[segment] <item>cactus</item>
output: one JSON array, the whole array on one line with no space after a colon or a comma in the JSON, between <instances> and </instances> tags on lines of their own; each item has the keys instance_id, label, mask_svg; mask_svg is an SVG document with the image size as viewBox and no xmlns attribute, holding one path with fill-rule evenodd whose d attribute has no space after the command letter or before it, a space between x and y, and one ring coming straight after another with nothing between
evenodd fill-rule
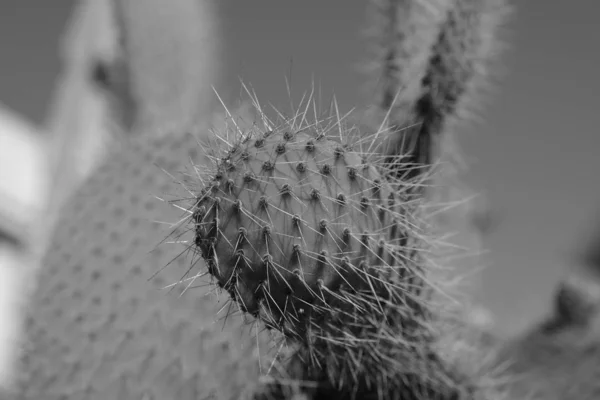
<instances>
[{"instance_id":1,"label":"cactus","mask_svg":"<svg viewBox=\"0 0 600 400\"><path fill-rule=\"evenodd\" d=\"M404 32L395 36L378 35L401 51L388 53L394 64L387 69L386 93L379 105L391 128L366 137L357 136L336 117L307 122L305 111L272 125L254 128L245 143L237 134L221 138L239 147L209 156L215 162L204 183L192 172L181 186L155 168L154 163L172 173L192 160L198 170L205 161L196 152L196 138L178 129L159 140L138 137L121 145L66 206L34 292L27 319L28 349L22 361L24 375L16 399L59 398L177 399L238 398L251 393L256 398L286 397L295 389L312 398L476 398L489 369L479 366L488 353L501 353L493 363L509 360L508 378L524 377L505 391L515 398L527 397L534 388L541 398L590 398L597 390L598 340L571 328L588 328L596 310L588 305L597 298L594 291L583 297L578 281L569 281L557 305L558 317L567 317L568 326L547 326L504 344L491 335L481 335L471 359L456 348L474 338L460 322L446 325L448 309L442 308L429 275L428 246L432 244L421 224L422 189L436 156L435 136L447 137L449 122L461 113L480 74L492 30L499 15L492 6L500 0L458 0L446 2L408 1L384 2L407 13L395 13L386 29ZM267 347L269 338L257 328L256 336L240 335L241 321L227 318L224 325L211 323L213 314L223 307L202 296L212 291L194 284L202 273L190 274L198 264L181 256L186 250L172 244L155 250L149 258L140 257L161 238L158 222L177 220L176 209L143 199L144 194L163 194L183 187L192 192L185 213L190 233L177 229L176 240L205 255L217 286L227 291L243 312L257 315L270 327L280 330L290 351L286 351L274 386L254 393L260 370L255 347ZM135 93L159 93L134 116L140 126L163 122L195 108L193 89L181 96L189 105L180 109L163 90L181 86L161 86L168 78L197 77L194 72L175 76L159 68L132 81ZM351 164L360 164L366 155L370 179L358 184L357 193L368 191L369 208L393 194L396 208L383 207L383 219L361 213L362 202L345 195L350 213L324 213L315 203L337 211L338 190L328 194L326 182ZM245 276L228 257L242 255L227 249L239 235L240 222L217 218L218 235L214 254L210 243L212 222L221 206L234 217L234 200L249 205L245 231L270 219L269 238L284 252L271 254L263 264L264 232L249 236ZM383 246L397 251L378 264L378 241L371 241L362 256L349 255L344 266L336 245L344 224L358 232L385 232ZM294 255L294 243L287 235L289 214L299 214L311 246L301 256L316 255L314 262L296 270L307 277L302 283L282 254ZM297 165L307 156L306 141L314 139L319 160L333 160L328 175L316 167L306 168L307 180L299 184ZM265 201L248 190L231 192L222 189L249 184L259 186ZM301 314L298 307L286 307L288 288L306 304ZM238 162L257 172L250 183L239 170L227 169ZM130 58L142 46L142 34L126 43ZM275 180L255 179L269 172L286 178L289 191ZM344 194L353 191L349 180L343 179L334 187ZM336 284L332 278L351 280L356 293ZM289 193L310 206L280 201ZM239 288L253 285L260 288L264 298ZM320 185L318 200L303 189ZM380 138L389 139L387 152L381 158ZM286 141L286 132L292 133L281 156L277 145ZM142 53L136 65L141 67L152 53ZM402 44L417 38L408 51L402 54ZM378 178L380 198L373 195L372 186ZM260 273L270 278L267 285L258 283ZM387 274L400 276L402 271L410 276L395 281ZM426 37L422 42L413 30L417 26ZM165 286L183 296L164 295ZM402 230L387 226L398 218ZM322 283L309 274L323 272ZM371 269L359 270L363 258ZM318 234L325 219L327 234ZM399 129L416 122L416 129ZM341 138L329 134L340 129ZM161 274L146 282L160 268ZM329 263L318 264L327 255ZM246 148L250 159L242 159ZM254 145L263 138L263 147Z\"/></svg>"},{"instance_id":2,"label":"cactus","mask_svg":"<svg viewBox=\"0 0 600 400\"><path fill-rule=\"evenodd\" d=\"M399 10L387 28L406 32L386 41L401 51L387 54L393 61L379 106L390 127L359 137L335 115L308 122L308 112L301 111L275 124L268 120L260 126L218 139L234 146L211 155L212 168L186 176L185 187L191 194L186 211L191 249L203 254L217 286L226 291L243 312L260 318L268 327L281 331L287 349L278 373L295 381L290 385L278 378L270 393L256 392L255 397L283 396L286 388L315 380L317 385L300 391L314 398L477 398L485 371L465 367L465 357L452 349L459 327L444 325L448 310L442 307L430 276L429 247L434 239L425 234L422 191L436 157L435 136L447 137L449 122L459 115L472 94L488 49L483 33L493 31L499 0L458 0L451 2L386 2ZM204 299L207 288L190 289L202 273L193 274L197 259L179 257L185 249L170 245L157 250L148 260L138 256L159 240L158 225L147 220L176 221L175 210L142 200L140 193L161 194L175 189L171 179L159 173L153 162L173 173L192 158L198 170L204 162L196 152L196 138L179 130L161 140L133 139L105 163L66 206L71 211L61 219L26 321L31 346L22 363L29 376L20 389L19 398L70 398L74 396L108 398L205 398L213 392L219 398L235 398L253 391L259 373L254 341L262 348L269 342L262 332L253 337L238 334L240 321L211 325L211 316L223 306ZM141 111L139 126L154 124L196 107L162 108L156 100ZM501 355L523 362L510 372L531 367L522 355L535 338L519 341ZM163 99L162 86L149 90L150 83L163 80L137 77L136 93L158 93L156 99ZM364 250L362 254L340 252L345 232ZM413 52L402 53L402 43L416 37L413 27L425 28L425 39L407 47ZM294 229L297 220L307 246L288 235ZM483 352L495 352L499 344L486 337ZM347 168L356 165L358 178L354 187ZM131 57L141 40L126 43ZM240 238L248 239L243 250L231 246ZM178 298L155 289L174 287ZM295 254L305 263L287 263ZM145 279L161 268L149 286ZM315 141L314 153L309 152L305 144ZM367 159L367 179L362 162ZM580 358L581 348L571 352Z\"/></svg>"},{"instance_id":3,"label":"cactus","mask_svg":"<svg viewBox=\"0 0 600 400\"><path fill-rule=\"evenodd\" d=\"M378 278L368 270L384 263L377 275L393 275L394 246L406 223L392 219L401 215L394 210L397 206L394 191L383 182L375 167L363 161L363 156L351 150L350 145L332 140L324 133L286 127L255 136L249 135L233 141L231 149L221 157L211 180L200 193L193 212L196 234L195 242L209 266L209 271L245 312L261 317L269 326L277 327L291 337L299 337L327 323L335 307L342 313L345 303L352 304L354 295L345 292L366 290L364 279L375 285Z\"/></svg>"},{"instance_id":4,"label":"cactus","mask_svg":"<svg viewBox=\"0 0 600 400\"><path fill-rule=\"evenodd\" d=\"M491 66L500 48L498 30L510 11L506 0L426 0L422 1L402 0L372 0L370 4L371 26L370 39L373 55L368 71L370 80L380 81L375 101L379 110L378 115L387 115L388 125L397 133L390 137L387 151L393 156L403 153L405 165L421 165L426 169L431 165L442 150L434 144L439 141L443 146L449 140L451 124L466 116L479 102L478 95L489 81ZM411 175L420 173L420 169L412 167L410 171L399 171Z\"/></svg>"},{"instance_id":5,"label":"cactus","mask_svg":"<svg viewBox=\"0 0 600 400\"><path fill-rule=\"evenodd\" d=\"M311 95L290 118L277 111L281 121L272 122L263 111L256 96L251 94L261 121L248 130L238 128L216 133L215 142L205 147L213 164L206 168L199 166L185 180L185 191L192 195L175 203L189 213L184 222L196 233L189 246L205 260L207 271L189 274L188 280L203 274L210 274L218 288L228 293L241 312L259 319L268 327L281 332L285 344L294 349L288 366L304 367L294 379L315 380L332 392L353 396L386 393L413 397L422 392L450 397L469 388L464 378L447 366L435 352L437 321L432 307L447 310L439 305L440 295L426 278L429 267L428 252L434 240L428 236L418 188L422 181L395 178L378 151L378 141L386 132L365 136L345 124L338 112L311 121L309 114Z\"/></svg>"}]
</instances>

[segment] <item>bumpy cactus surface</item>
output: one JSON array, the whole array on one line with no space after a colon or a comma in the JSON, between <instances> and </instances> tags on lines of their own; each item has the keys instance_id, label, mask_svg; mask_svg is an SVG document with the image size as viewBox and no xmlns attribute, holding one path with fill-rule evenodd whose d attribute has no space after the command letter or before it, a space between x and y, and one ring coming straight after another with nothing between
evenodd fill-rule
<instances>
[{"instance_id":1,"label":"bumpy cactus surface","mask_svg":"<svg viewBox=\"0 0 600 400\"><path fill-rule=\"evenodd\" d=\"M394 221L396 201L394 193L383 183L377 170L348 146L331 140L321 133L283 131L279 130L255 136L247 136L219 161L216 174L200 195L195 209L196 241L208 263L210 272L238 303L243 311L259 316L270 325L292 335L320 326L331 311L333 303L355 303L356 291L378 285L377 280L396 273L394 240L402 233L401 221Z\"/></svg>"},{"instance_id":2,"label":"bumpy cactus surface","mask_svg":"<svg viewBox=\"0 0 600 400\"><path fill-rule=\"evenodd\" d=\"M408 387L426 391L427 381L439 391L457 387L430 348L434 328L430 316L432 289L423 273L430 241L424 234L420 196L414 189L420 185L419 181L400 180L391 174L378 146L386 132L364 135L347 126L337 113L310 121L307 111L297 111L292 117L273 123L255 103L262 122L247 129L235 129L218 133L216 141L225 145L208 147L213 165L187 176L185 187L194 198L185 199L189 225L196 235L190 246L204 258L207 270L188 279L207 273L221 290L226 291L242 313L251 315L282 334L287 344L300 344L295 355L309 371L305 379L328 381L334 387L343 387L353 394L379 386L387 379L386 386L400 393ZM407 379L423 381L407 383Z\"/></svg>"}]
</instances>

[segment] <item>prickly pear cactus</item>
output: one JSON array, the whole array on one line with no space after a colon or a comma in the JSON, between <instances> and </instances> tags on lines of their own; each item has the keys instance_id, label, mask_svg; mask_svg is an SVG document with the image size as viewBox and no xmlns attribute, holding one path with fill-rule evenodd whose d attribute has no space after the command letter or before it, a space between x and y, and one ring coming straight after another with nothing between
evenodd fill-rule
<instances>
[{"instance_id":1,"label":"prickly pear cactus","mask_svg":"<svg viewBox=\"0 0 600 400\"><path fill-rule=\"evenodd\" d=\"M386 393L414 391L437 394L457 390L459 386L429 347L434 329L430 316L432 288L423 273L430 241L425 232L420 197L414 190L420 182L394 178L380 156L379 139L386 131L366 136L349 127L336 115L311 121L303 111L273 124L257 106L262 122L247 130L237 129L218 133L215 141L224 144L219 148L208 146L213 164L207 168L199 168L184 181L190 197L177 204L189 213L184 222L196 233L189 247L201 255L207 266L206 271L192 276L209 275L219 289L226 291L241 313L255 317L268 327L282 333L286 344L299 347L294 356L311 372L301 379L327 381L332 387L342 387L353 395L380 386L385 379Z\"/></svg>"},{"instance_id":2,"label":"prickly pear cactus","mask_svg":"<svg viewBox=\"0 0 600 400\"><path fill-rule=\"evenodd\" d=\"M245 137L218 162L216 174L201 192L195 208L196 242L209 265L209 271L245 312L258 316L268 324L294 336L311 329L310 325L320 326L333 307L332 302L352 303L350 291L365 288L370 266L385 264L387 271L378 271L390 275L395 271L387 264L394 259L393 241L401 232L401 221L394 221L396 201L394 193L383 183L377 170L347 145L332 141L323 134L306 132L278 131Z\"/></svg>"}]
</instances>

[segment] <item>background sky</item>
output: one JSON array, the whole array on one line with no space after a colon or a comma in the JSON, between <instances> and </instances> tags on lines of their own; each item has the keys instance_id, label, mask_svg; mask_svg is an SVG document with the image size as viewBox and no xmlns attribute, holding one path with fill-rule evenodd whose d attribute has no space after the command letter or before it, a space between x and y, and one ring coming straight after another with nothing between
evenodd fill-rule
<instances>
[{"instance_id":1,"label":"background sky","mask_svg":"<svg viewBox=\"0 0 600 400\"><path fill-rule=\"evenodd\" d=\"M472 125L460 134L463 148L471 165L470 180L475 188L486 195L501 217L500 224L485 243L489 250L482 284L475 296L494 312L500 331L507 333L518 331L548 310L554 285L568 267L573 266L572 253L599 219L600 201L600 137L596 126L600 102L600 81L598 77L600 25L596 24L600 6L585 0L558 1L529 0L520 2L507 29L509 49L502 60L499 70L503 73L480 117L483 122ZM307 89L313 77L321 85L324 96L335 93L343 109L348 109L361 100L361 76L357 70L364 58L364 48L359 42L364 24L364 2L357 0L220 0L219 8L225 37L223 74L218 89L231 99L239 89L238 76L251 83L262 99L280 104L287 101L284 77L292 69L292 86L296 95ZM59 68L57 48L74 0L0 0L0 102L39 123L42 122Z\"/></svg>"}]
</instances>

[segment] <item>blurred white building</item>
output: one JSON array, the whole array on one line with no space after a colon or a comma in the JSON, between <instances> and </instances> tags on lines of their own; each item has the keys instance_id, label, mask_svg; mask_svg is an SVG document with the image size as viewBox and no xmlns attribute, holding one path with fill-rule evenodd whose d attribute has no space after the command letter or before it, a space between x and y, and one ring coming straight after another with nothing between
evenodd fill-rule
<instances>
[{"instance_id":1,"label":"blurred white building","mask_svg":"<svg viewBox=\"0 0 600 400\"><path fill-rule=\"evenodd\" d=\"M12 378L11 371L14 359L17 355L20 332L22 302L26 297L27 275L36 268L39 255L37 244L44 235L45 218L49 188L48 170L49 164L45 135L41 135L36 127L12 111L0 106L0 386L9 382Z\"/></svg>"}]
</instances>

